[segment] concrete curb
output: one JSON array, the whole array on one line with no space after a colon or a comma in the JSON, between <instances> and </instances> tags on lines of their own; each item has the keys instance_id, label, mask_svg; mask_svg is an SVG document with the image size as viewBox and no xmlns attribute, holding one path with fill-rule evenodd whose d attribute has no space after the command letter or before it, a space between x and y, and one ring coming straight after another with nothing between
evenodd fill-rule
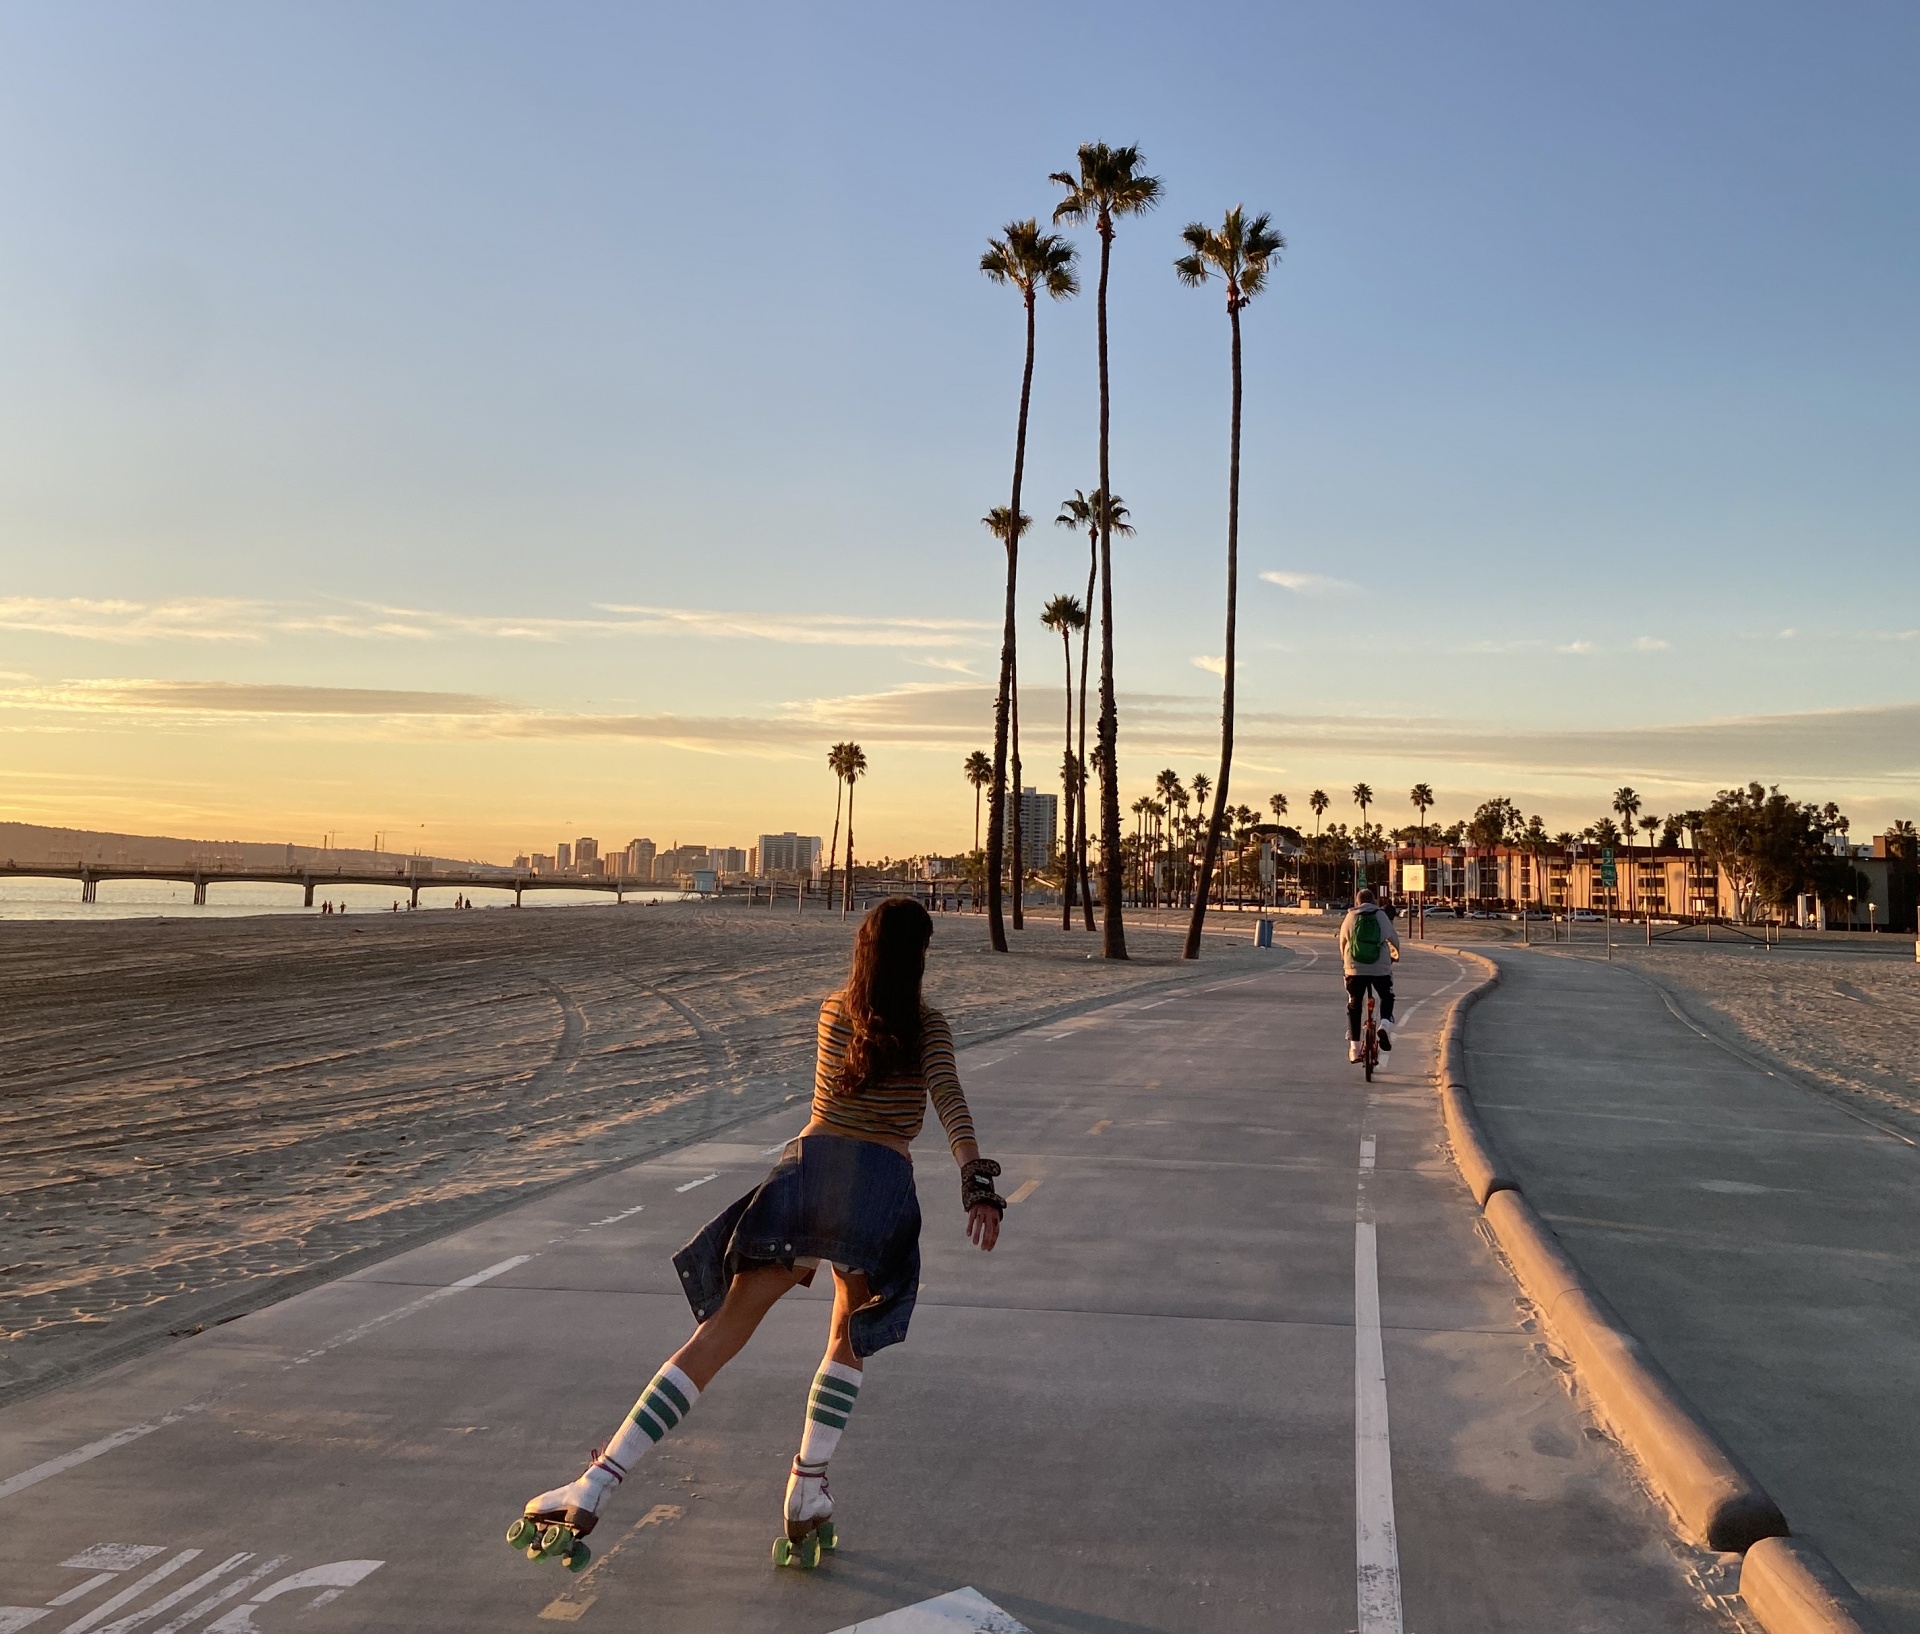
<instances>
[{"instance_id":1,"label":"concrete curb","mask_svg":"<svg viewBox=\"0 0 1920 1634\"><path fill-rule=\"evenodd\" d=\"M1485 970L1482 979L1452 1002L1442 1025L1440 1091L1443 1114L1455 1161L1477 1202L1484 1206L1492 1192L1517 1188L1517 1184L1503 1167L1497 1151L1481 1124L1466 1085L1464 1065L1464 1020L1471 1007L1500 981L1499 967L1489 960L1456 948L1448 950L1471 960Z\"/></svg>"},{"instance_id":2,"label":"concrete curb","mask_svg":"<svg viewBox=\"0 0 1920 1634\"><path fill-rule=\"evenodd\" d=\"M1490 1196L1484 1215L1527 1291L1562 1342L1616 1431L1634 1452L1695 1539L1718 1551L1744 1551L1761 1539L1786 1535L1788 1525L1778 1506L1719 1438L1569 1257L1520 1191L1514 1188Z\"/></svg>"},{"instance_id":3,"label":"concrete curb","mask_svg":"<svg viewBox=\"0 0 1920 1634\"><path fill-rule=\"evenodd\" d=\"M1473 1109L1465 1068L1464 1019L1469 1008L1498 981L1498 966L1462 947L1444 949L1488 968L1492 973L1454 1001L1443 1024L1440 1097L1455 1162L1522 1286L1560 1340L1610 1423L1696 1540L1715 1550L1743 1552L1741 1592L1749 1610L1769 1634L1874 1634L1877 1624L1860 1596L1814 1545L1791 1537L1782 1511L1631 1332L1567 1253L1506 1170Z\"/></svg>"},{"instance_id":4,"label":"concrete curb","mask_svg":"<svg viewBox=\"0 0 1920 1634\"><path fill-rule=\"evenodd\" d=\"M1867 1605L1818 1549L1804 1540L1784 1537L1763 1538L1748 1551L1742 1563L1740 1590L1749 1610L1771 1634L1875 1634L1880 1626Z\"/></svg>"}]
</instances>

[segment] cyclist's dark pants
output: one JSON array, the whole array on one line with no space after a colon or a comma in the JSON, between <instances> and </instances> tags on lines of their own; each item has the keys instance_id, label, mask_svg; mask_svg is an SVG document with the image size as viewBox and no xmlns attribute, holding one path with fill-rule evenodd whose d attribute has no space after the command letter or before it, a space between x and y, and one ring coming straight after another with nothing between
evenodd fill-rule
<instances>
[{"instance_id":1,"label":"cyclist's dark pants","mask_svg":"<svg viewBox=\"0 0 1920 1634\"><path fill-rule=\"evenodd\" d=\"M1383 1021L1391 1021L1394 1016L1394 992L1391 974L1357 974L1346 976L1345 981L1348 996L1347 1013L1350 1039L1356 1041L1360 1038L1364 1003L1367 990L1370 986L1380 995L1379 1018Z\"/></svg>"}]
</instances>

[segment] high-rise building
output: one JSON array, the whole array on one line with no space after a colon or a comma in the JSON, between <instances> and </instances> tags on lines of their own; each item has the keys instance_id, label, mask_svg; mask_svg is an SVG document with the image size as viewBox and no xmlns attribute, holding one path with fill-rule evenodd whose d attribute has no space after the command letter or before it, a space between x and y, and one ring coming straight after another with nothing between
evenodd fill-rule
<instances>
[{"instance_id":1,"label":"high-rise building","mask_svg":"<svg viewBox=\"0 0 1920 1634\"><path fill-rule=\"evenodd\" d=\"M654 842L649 838L637 838L630 841L625 849L625 865L623 871L626 876L641 881L649 881L653 878L656 849Z\"/></svg>"},{"instance_id":2,"label":"high-rise building","mask_svg":"<svg viewBox=\"0 0 1920 1634\"><path fill-rule=\"evenodd\" d=\"M755 872L762 877L773 879L809 879L819 872L823 847L821 836L801 836L788 830L781 834L762 834L757 838Z\"/></svg>"},{"instance_id":3,"label":"high-rise building","mask_svg":"<svg viewBox=\"0 0 1920 1634\"><path fill-rule=\"evenodd\" d=\"M740 875L747 871L748 858L745 848L715 847L709 850L709 867L720 875Z\"/></svg>"},{"instance_id":4,"label":"high-rise building","mask_svg":"<svg viewBox=\"0 0 1920 1634\"><path fill-rule=\"evenodd\" d=\"M532 871L537 874L549 875L555 872L555 858L550 855L536 853L531 856Z\"/></svg>"},{"instance_id":5,"label":"high-rise building","mask_svg":"<svg viewBox=\"0 0 1920 1634\"><path fill-rule=\"evenodd\" d=\"M590 867L599 857L599 850L597 840L591 837L582 837L577 840L574 850L575 865L582 872L599 872Z\"/></svg>"},{"instance_id":6,"label":"high-rise building","mask_svg":"<svg viewBox=\"0 0 1920 1634\"><path fill-rule=\"evenodd\" d=\"M1058 796L1028 787L1019 792L1019 816L1022 862L1027 869L1044 869L1052 863L1058 842ZM1009 832L1013 817L1013 793L1007 794Z\"/></svg>"},{"instance_id":7,"label":"high-rise building","mask_svg":"<svg viewBox=\"0 0 1920 1634\"><path fill-rule=\"evenodd\" d=\"M571 845L567 842L558 842L556 850L555 871L559 873L570 873L573 869L573 857Z\"/></svg>"}]
</instances>

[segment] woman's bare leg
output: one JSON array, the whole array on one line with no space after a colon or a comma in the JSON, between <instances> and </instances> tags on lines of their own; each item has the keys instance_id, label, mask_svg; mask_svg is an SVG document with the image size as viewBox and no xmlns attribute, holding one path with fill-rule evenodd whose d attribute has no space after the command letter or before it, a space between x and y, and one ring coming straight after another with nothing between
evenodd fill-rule
<instances>
[{"instance_id":1,"label":"woman's bare leg","mask_svg":"<svg viewBox=\"0 0 1920 1634\"><path fill-rule=\"evenodd\" d=\"M736 1274L731 1283L721 1309L705 1321L671 1359L704 1393L716 1373L742 1349L772 1306L806 1275L804 1270L779 1266L762 1266Z\"/></svg>"},{"instance_id":2,"label":"woman's bare leg","mask_svg":"<svg viewBox=\"0 0 1920 1634\"><path fill-rule=\"evenodd\" d=\"M850 1336L850 1319L853 1312L868 1302L871 1296L867 1276L858 1272L842 1272L835 1270L835 1299L828 1345L823 1359L857 1370L862 1370L863 1364L853 1351Z\"/></svg>"},{"instance_id":3,"label":"woman's bare leg","mask_svg":"<svg viewBox=\"0 0 1920 1634\"><path fill-rule=\"evenodd\" d=\"M863 1377L862 1363L853 1350L850 1331L851 1315L870 1299L869 1283L864 1273L836 1271L834 1307L826 1351L811 1387L800 1449L790 1472L785 1502L785 1522L789 1542L799 1543L832 1519L833 1503L826 1482L827 1467L858 1397ZM831 1547L833 1533L824 1533Z\"/></svg>"}]
</instances>

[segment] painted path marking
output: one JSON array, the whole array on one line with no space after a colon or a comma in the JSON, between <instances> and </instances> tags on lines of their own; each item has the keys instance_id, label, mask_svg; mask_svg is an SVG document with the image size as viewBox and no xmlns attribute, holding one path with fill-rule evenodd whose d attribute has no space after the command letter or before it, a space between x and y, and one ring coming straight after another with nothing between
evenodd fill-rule
<instances>
[{"instance_id":1,"label":"painted path marking","mask_svg":"<svg viewBox=\"0 0 1920 1634\"><path fill-rule=\"evenodd\" d=\"M718 1178L719 1172L715 1172L673 1188L676 1193L685 1193Z\"/></svg>"},{"instance_id":2,"label":"painted path marking","mask_svg":"<svg viewBox=\"0 0 1920 1634\"><path fill-rule=\"evenodd\" d=\"M1024 1626L970 1586L837 1630L833 1634L1032 1634Z\"/></svg>"},{"instance_id":3,"label":"painted path marking","mask_svg":"<svg viewBox=\"0 0 1920 1634\"><path fill-rule=\"evenodd\" d=\"M1355 1465L1358 1634L1402 1634L1402 1612L1393 1497L1388 1413L1378 1286L1376 1230L1369 1189L1375 1169L1376 1137L1365 1131L1361 1140L1356 1213L1355 1291Z\"/></svg>"},{"instance_id":4,"label":"painted path marking","mask_svg":"<svg viewBox=\"0 0 1920 1634\"><path fill-rule=\"evenodd\" d=\"M255 1553L243 1550L102 1627L104 1620L140 1598L201 1556L203 1550L188 1548L174 1555L61 1628L63 1634L176 1634L281 1570L292 1557L273 1555L217 1588L218 1580L256 1560ZM254 1629L253 1609L286 1594L319 1589L307 1608L327 1604L382 1566L382 1560L343 1560L295 1572L260 1590L207 1627L206 1634L237 1634ZM71 1604L165 1550L162 1546L100 1544L60 1563L63 1569L82 1570L105 1567L84 1582L57 1595L41 1607L0 1607L0 1634L15 1634L47 1616L50 1610ZM212 1591L156 1627L153 1621L211 1587Z\"/></svg>"},{"instance_id":5,"label":"painted path marking","mask_svg":"<svg viewBox=\"0 0 1920 1634\"><path fill-rule=\"evenodd\" d=\"M546 1605L538 1614L539 1620L578 1621L598 1598L597 1594L584 1592L600 1571L645 1528L662 1525L682 1517L685 1512L683 1506L663 1503L655 1505L632 1526L612 1547L595 1557L573 1587Z\"/></svg>"}]
</instances>

